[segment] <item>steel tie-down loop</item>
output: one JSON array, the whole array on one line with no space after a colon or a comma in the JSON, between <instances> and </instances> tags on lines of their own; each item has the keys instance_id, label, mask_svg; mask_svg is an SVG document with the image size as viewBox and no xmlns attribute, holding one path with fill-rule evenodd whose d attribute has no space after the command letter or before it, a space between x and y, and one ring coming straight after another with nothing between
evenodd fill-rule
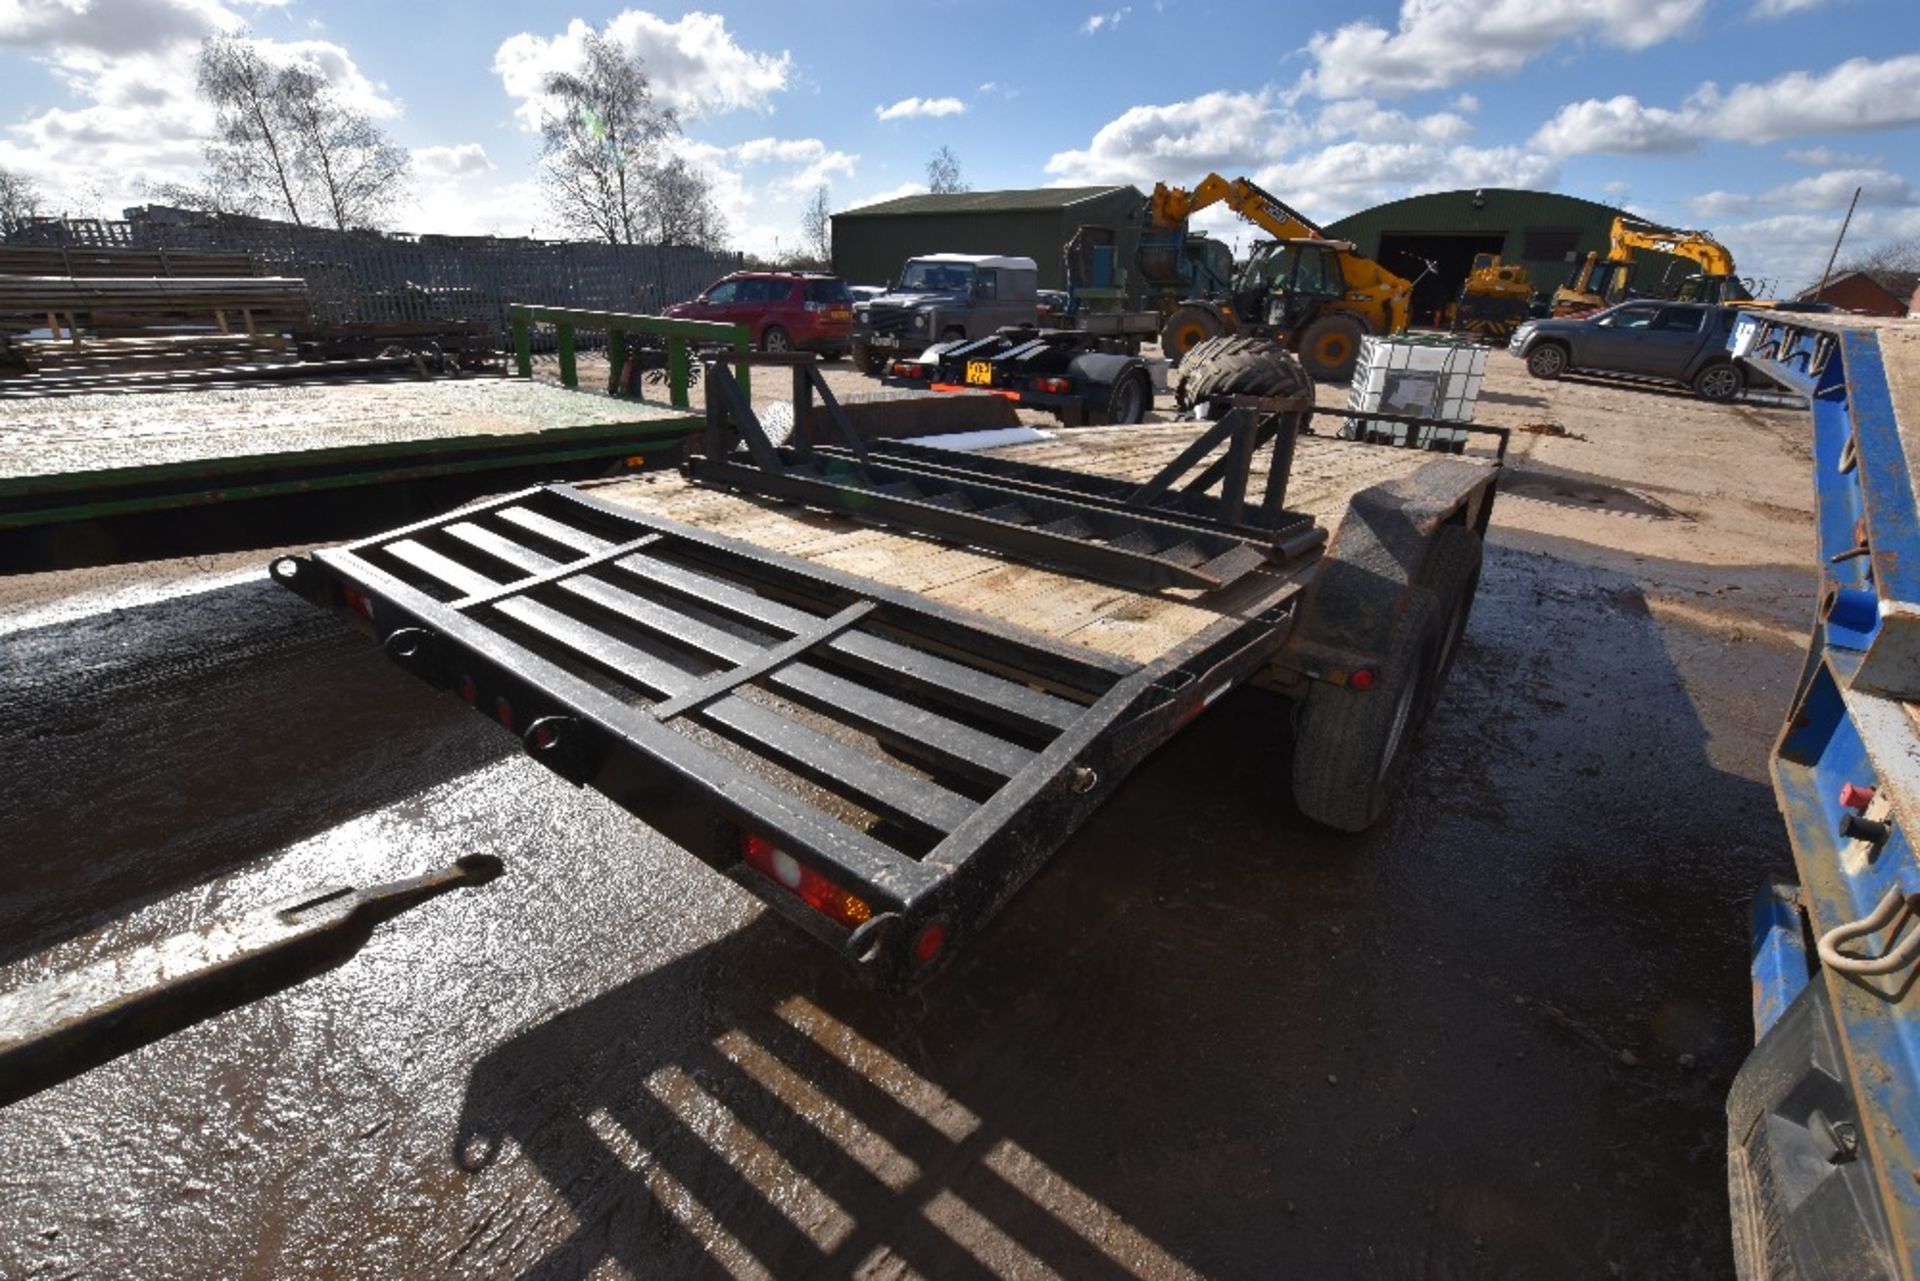
<instances>
[{"instance_id":1,"label":"steel tie-down loop","mask_svg":"<svg viewBox=\"0 0 1920 1281\"><path fill-rule=\"evenodd\" d=\"M1840 946L1874 933L1894 923L1904 908L1913 916L1907 892L1897 883L1890 887L1877 906L1865 917L1835 927L1819 937L1817 951L1823 963L1834 970L1852 975L1873 976L1895 973L1913 964L1920 955L1920 924L1916 924L1879 956L1866 957L1841 953Z\"/></svg>"}]
</instances>

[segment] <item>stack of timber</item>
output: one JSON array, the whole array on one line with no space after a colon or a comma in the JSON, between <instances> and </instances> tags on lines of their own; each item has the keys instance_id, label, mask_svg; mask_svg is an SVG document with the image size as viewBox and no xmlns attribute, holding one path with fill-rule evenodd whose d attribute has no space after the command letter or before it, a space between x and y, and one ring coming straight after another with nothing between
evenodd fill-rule
<instances>
[{"instance_id":1,"label":"stack of timber","mask_svg":"<svg viewBox=\"0 0 1920 1281\"><path fill-rule=\"evenodd\" d=\"M55 245L39 246L0 244L0 276L60 276L74 278L124 277L203 278L258 277L266 274L259 259L244 251L141 249L112 246Z\"/></svg>"},{"instance_id":2,"label":"stack of timber","mask_svg":"<svg viewBox=\"0 0 1920 1281\"><path fill-rule=\"evenodd\" d=\"M184 327L213 328L222 333L283 333L305 323L309 315L305 281L289 277L253 277L215 278L0 276L0 329L28 330L45 325L57 339L85 327L100 337L126 336L152 330Z\"/></svg>"}]
</instances>

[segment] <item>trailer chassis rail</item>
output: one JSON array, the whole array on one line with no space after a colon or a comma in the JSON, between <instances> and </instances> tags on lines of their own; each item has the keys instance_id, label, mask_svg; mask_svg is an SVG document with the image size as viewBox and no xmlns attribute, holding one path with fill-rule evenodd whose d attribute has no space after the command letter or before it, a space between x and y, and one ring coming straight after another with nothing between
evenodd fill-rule
<instances>
[{"instance_id":1,"label":"trailer chassis rail","mask_svg":"<svg viewBox=\"0 0 1920 1281\"><path fill-rule=\"evenodd\" d=\"M274 562L275 580L369 629L393 661L436 686L453 691L517 736L533 758L570 781L600 791L833 946L865 976L893 985L920 982L1022 885L1146 753L1271 659L1286 638L1300 588L1286 580L1159 660L1141 666L1034 635L929 600L557 486L524 491L345 546Z\"/></svg>"}]
</instances>

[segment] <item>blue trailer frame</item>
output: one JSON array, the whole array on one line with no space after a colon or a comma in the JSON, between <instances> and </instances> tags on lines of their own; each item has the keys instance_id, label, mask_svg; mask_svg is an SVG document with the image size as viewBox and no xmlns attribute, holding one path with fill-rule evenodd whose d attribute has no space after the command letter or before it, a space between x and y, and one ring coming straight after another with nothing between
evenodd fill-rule
<instances>
[{"instance_id":1,"label":"blue trailer frame","mask_svg":"<svg viewBox=\"0 0 1920 1281\"><path fill-rule=\"evenodd\" d=\"M1737 322L1731 349L1750 369L1806 397L1810 407L1821 584L1807 658L1769 766L1796 864L1797 885L1768 885L1753 905L1752 972L1756 1044L1729 1096L1729 1176L1736 1254L1743 1277L1920 1275L1920 998L1914 996L1914 951L1920 955L1920 868L1905 820L1920 808L1920 509L1916 508L1913 464L1901 436L1901 409L1920 426L1920 330L1901 331L1851 317L1751 312Z\"/></svg>"}]
</instances>

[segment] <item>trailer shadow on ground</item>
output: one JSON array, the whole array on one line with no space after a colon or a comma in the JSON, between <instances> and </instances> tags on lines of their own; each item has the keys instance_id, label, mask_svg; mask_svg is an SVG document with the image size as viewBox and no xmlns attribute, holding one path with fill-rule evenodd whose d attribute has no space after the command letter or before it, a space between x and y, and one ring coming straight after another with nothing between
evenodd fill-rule
<instances>
[{"instance_id":1,"label":"trailer shadow on ground","mask_svg":"<svg viewBox=\"0 0 1920 1281\"><path fill-rule=\"evenodd\" d=\"M9 633L0 670L0 698L15 729L0 744L9 873L0 891L0 964L12 962L373 809L400 802L424 787L478 767L511 749L458 703L437 696L393 667L340 622L263 578L253 581Z\"/></svg>"},{"instance_id":2,"label":"trailer shadow on ground","mask_svg":"<svg viewBox=\"0 0 1920 1281\"><path fill-rule=\"evenodd\" d=\"M1788 856L1764 776L1766 741L1799 661L1789 643L1718 635L1652 613L1635 577L1542 554L1495 547L1460 664L1416 758L1417 773L1388 823L1360 838L1312 828L1285 801L1289 746L1276 701L1252 690L1230 698L1145 764L948 975L906 1000L860 989L817 946L768 916L517 1034L474 1063L450 1160L472 1173L474 1201L543 1184L571 1226L515 1236L482 1226L453 1254L452 1267L574 1277L611 1258L636 1275L809 1274L1248 1276L1723 1276L1729 1271L1722 1098L1749 1042L1744 921L1749 895Z\"/></svg>"}]
</instances>

